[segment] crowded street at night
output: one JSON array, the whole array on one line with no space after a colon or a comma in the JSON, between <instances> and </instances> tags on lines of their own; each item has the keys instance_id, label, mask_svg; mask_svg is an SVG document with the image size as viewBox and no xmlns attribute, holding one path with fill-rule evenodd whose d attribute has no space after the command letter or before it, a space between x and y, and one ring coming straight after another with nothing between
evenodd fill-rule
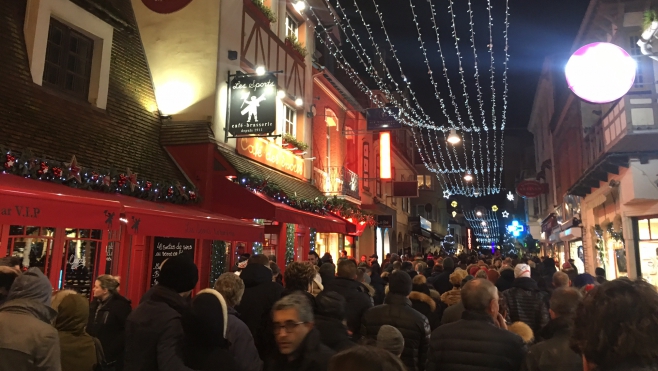
<instances>
[{"instance_id":1,"label":"crowded street at night","mask_svg":"<svg viewBox=\"0 0 658 371\"><path fill-rule=\"evenodd\" d=\"M0 371L658 371L658 50L658 0L5 0L0 3L0 229Z\"/></svg>"}]
</instances>

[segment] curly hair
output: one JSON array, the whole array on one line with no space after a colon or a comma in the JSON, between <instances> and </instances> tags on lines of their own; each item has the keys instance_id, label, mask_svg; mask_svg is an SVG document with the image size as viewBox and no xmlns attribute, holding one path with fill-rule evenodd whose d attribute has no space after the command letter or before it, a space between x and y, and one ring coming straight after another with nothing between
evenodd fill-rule
<instances>
[{"instance_id":1,"label":"curly hair","mask_svg":"<svg viewBox=\"0 0 658 371\"><path fill-rule=\"evenodd\" d=\"M308 291L308 287L312 282L316 274L314 267L308 262L291 262L286 268L284 275L284 281L286 289L295 290Z\"/></svg>"},{"instance_id":2,"label":"curly hair","mask_svg":"<svg viewBox=\"0 0 658 371\"><path fill-rule=\"evenodd\" d=\"M625 277L597 286L586 295L577 310L571 341L572 349L582 355L591 363L608 368L631 366L652 367L658 366L658 301L658 293L652 285L640 279L632 281Z\"/></svg>"}]
</instances>

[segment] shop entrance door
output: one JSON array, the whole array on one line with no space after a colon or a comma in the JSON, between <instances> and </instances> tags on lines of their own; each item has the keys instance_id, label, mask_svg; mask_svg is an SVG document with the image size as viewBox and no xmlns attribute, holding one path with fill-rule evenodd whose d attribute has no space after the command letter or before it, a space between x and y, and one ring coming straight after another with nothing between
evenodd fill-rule
<instances>
[{"instance_id":1,"label":"shop entrance door","mask_svg":"<svg viewBox=\"0 0 658 371\"><path fill-rule=\"evenodd\" d=\"M59 289L71 289L89 298L94 284L93 280L98 274L97 270L103 235L102 230L78 229L66 229L66 237L63 248L62 267L60 274Z\"/></svg>"}]
</instances>

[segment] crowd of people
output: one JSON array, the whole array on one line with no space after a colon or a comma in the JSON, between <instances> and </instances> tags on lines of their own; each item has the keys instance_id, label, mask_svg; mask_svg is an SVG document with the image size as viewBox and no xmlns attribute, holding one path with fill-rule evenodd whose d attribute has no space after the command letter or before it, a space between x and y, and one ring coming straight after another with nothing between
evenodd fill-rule
<instances>
[{"instance_id":1,"label":"crowd of people","mask_svg":"<svg viewBox=\"0 0 658 371\"><path fill-rule=\"evenodd\" d=\"M92 301L70 289L53 293L50 282L37 267L22 271L20 261L10 258L0 259L0 371L44 370L49 371L233 371L483 371L658 370L658 291L646 281L622 278L606 282L604 270L596 269L596 277L578 271L568 262L559 268L552 258L481 256L472 253L455 256L419 255L414 257L389 254L380 262L377 256L362 256L359 261L342 254L335 263L328 253L321 258L313 251L305 262L290 262L282 274L273 260L265 255L243 256L236 272L223 273L211 287L192 294L200 279L197 267L186 254L167 259L161 266L159 283L145 293L136 307L119 293L120 278L102 274L95 280Z\"/></svg>"}]
</instances>

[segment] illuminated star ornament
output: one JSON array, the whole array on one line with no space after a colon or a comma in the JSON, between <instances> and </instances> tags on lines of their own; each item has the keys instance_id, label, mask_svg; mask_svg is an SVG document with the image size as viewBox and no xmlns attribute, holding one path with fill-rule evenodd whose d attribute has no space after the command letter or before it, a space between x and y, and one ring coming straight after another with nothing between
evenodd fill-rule
<instances>
[{"instance_id":1,"label":"illuminated star ornament","mask_svg":"<svg viewBox=\"0 0 658 371\"><path fill-rule=\"evenodd\" d=\"M492 207L492 211L494 212L498 211L498 209L497 205L493 205Z\"/></svg>"},{"instance_id":2,"label":"illuminated star ornament","mask_svg":"<svg viewBox=\"0 0 658 371\"><path fill-rule=\"evenodd\" d=\"M447 199L451 196L451 194L449 190L444 190L443 193L443 197Z\"/></svg>"},{"instance_id":3,"label":"illuminated star ornament","mask_svg":"<svg viewBox=\"0 0 658 371\"><path fill-rule=\"evenodd\" d=\"M134 189L137 184L137 173L133 173L130 168L127 168L127 179L129 182L129 186L131 189L131 191L134 191Z\"/></svg>"},{"instance_id":4,"label":"illuminated star ornament","mask_svg":"<svg viewBox=\"0 0 658 371\"><path fill-rule=\"evenodd\" d=\"M68 168L69 173L68 175L68 179L66 180L75 179L78 183L82 183L80 173L81 169L82 168L78 165L77 160L75 155L74 154L70 162L65 164Z\"/></svg>"},{"instance_id":5,"label":"illuminated star ornament","mask_svg":"<svg viewBox=\"0 0 658 371\"><path fill-rule=\"evenodd\" d=\"M509 212L505 211L504 212L503 210L502 215L504 218L508 218L509 216Z\"/></svg>"},{"instance_id":6,"label":"illuminated star ornament","mask_svg":"<svg viewBox=\"0 0 658 371\"><path fill-rule=\"evenodd\" d=\"M508 196L506 196L509 201L514 201L514 196L511 192L510 190L507 195Z\"/></svg>"}]
</instances>

